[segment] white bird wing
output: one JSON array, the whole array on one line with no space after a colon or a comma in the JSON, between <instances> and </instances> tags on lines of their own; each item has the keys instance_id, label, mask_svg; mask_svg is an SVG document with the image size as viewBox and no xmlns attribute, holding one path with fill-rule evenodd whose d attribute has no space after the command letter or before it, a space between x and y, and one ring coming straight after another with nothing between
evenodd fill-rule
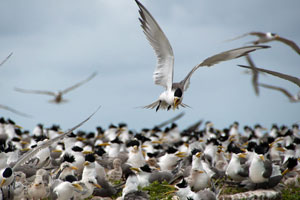
<instances>
[{"instance_id":1,"label":"white bird wing","mask_svg":"<svg viewBox=\"0 0 300 200\"><path fill-rule=\"evenodd\" d=\"M24 117L28 117L31 118L32 116L27 114L14 109L8 106L4 105L0 105L0 108L7 110L16 114L20 115Z\"/></svg>"},{"instance_id":2,"label":"white bird wing","mask_svg":"<svg viewBox=\"0 0 300 200\"><path fill-rule=\"evenodd\" d=\"M244 56L251 52L259 49L270 48L270 46L262 45L254 45L252 46L247 46L239 48L233 49L217 54L206 59L201 63L195 66L188 74L188 75L179 83L184 85L184 90L187 90L189 86L190 83L190 79L192 75L199 67L208 66L208 67L216 64L220 62L229 60L241 57L242 56Z\"/></svg>"},{"instance_id":3,"label":"white bird wing","mask_svg":"<svg viewBox=\"0 0 300 200\"><path fill-rule=\"evenodd\" d=\"M0 67L2 65L12 56L13 52L12 52L0 63Z\"/></svg>"},{"instance_id":4,"label":"white bird wing","mask_svg":"<svg viewBox=\"0 0 300 200\"><path fill-rule=\"evenodd\" d=\"M43 90L34 90L26 89L18 88L14 88L14 90L19 92L26 93L42 94L46 95L55 96L56 96L55 92Z\"/></svg>"},{"instance_id":5,"label":"white bird wing","mask_svg":"<svg viewBox=\"0 0 300 200\"><path fill-rule=\"evenodd\" d=\"M93 74L86 79L82 81L77 83L74 85L63 90L62 93L64 94L78 87L94 78L97 74L97 72L94 72Z\"/></svg>"},{"instance_id":6,"label":"white bird wing","mask_svg":"<svg viewBox=\"0 0 300 200\"><path fill-rule=\"evenodd\" d=\"M296 77L281 73L265 69L259 68L255 68L259 71L267 73L278 77L289 81L292 82L300 87L300 79ZM246 68L250 69L251 67L243 65L237 65L240 67Z\"/></svg>"},{"instance_id":7,"label":"white bird wing","mask_svg":"<svg viewBox=\"0 0 300 200\"><path fill-rule=\"evenodd\" d=\"M277 36L275 39L278 41L282 42L294 49L299 55L300 53L300 49L296 43L295 42L282 37Z\"/></svg>"},{"instance_id":8,"label":"white bird wing","mask_svg":"<svg viewBox=\"0 0 300 200\"><path fill-rule=\"evenodd\" d=\"M171 90L173 81L174 56L172 48L167 38L162 30L158 24L152 16L144 6L137 0L136 2L140 9L139 12L141 18L139 18L143 31L147 38L150 44L153 48L157 57L157 64L153 75L154 83L160 85L164 87L168 90Z\"/></svg>"},{"instance_id":9,"label":"white bird wing","mask_svg":"<svg viewBox=\"0 0 300 200\"><path fill-rule=\"evenodd\" d=\"M259 86L260 86L270 89L276 90L281 92L286 95L289 99L293 99L293 95L285 89L280 87L270 85L266 84L264 84L260 83Z\"/></svg>"},{"instance_id":10,"label":"white bird wing","mask_svg":"<svg viewBox=\"0 0 300 200\"><path fill-rule=\"evenodd\" d=\"M44 142L40 145L37 146L26 153L16 162L12 169L14 170L15 169L23 164L38 153L40 151L48 147L54 143L62 139L67 135L71 133L73 131L78 128L91 118L100 108L100 105L90 116L83 121L78 124L72 128L68 130L64 133L50 140L48 140Z\"/></svg>"}]
</instances>

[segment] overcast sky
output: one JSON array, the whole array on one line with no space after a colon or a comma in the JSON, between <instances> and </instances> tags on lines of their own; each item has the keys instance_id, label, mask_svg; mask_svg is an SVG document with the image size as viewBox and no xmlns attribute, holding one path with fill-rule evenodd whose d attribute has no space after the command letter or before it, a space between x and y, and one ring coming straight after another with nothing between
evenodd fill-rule
<instances>
[{"instance_id":1,"label":"overcast sky","mask_svg":"<svg viewBox=\"0 0 300 200\"><path fill-rule=\"evenodd\" d=\"M80 129L93 131L97 125L106 128L111 123L127 122L129 128L138 130L144 127L151 127L183 111L185 115L178 123L182 129L200 119L212 121L219 129L227 127L235 121L239 121L241 126L248 125L252 126L258 123L268 128L274 123L289 125L300 120L300 103L291 103L281 93L262 88L258 98L254 93L251 83L251 78L236 64L247 64L245 58L224 62L211 67L198 69L191 79L190 89L185 93L183 102L192 107L175 111L166 111L144 110L136 107L147 105L155 101L164 89L160 86L154 85L152 76L156 63L156 57L141 28L138 19L138 8L134 0L54 0L50 1L30 0L22 1L11 0L0 2L0 62L12 51L13 55L0 69L0 104L9 106L33 116L33 118L25 118L1 109L0 115L12 119L27 130L32 130L36 124L41 123L46 127L59 123L64 130L70 128L84 119L100 105L102 106L96 115ZM249 1L229 0L224 1L212 0L208 1L200 0L144 0L141 1L159 23L171 43L175 55L174 80L179 81L196 65L208 57L226 50L240 47L257 38L250 36L227 43L223 41L250 31L273 32L294 41L300 45L300 34L299 17L300 1L296 0L285 1L279 0L253 0ZM273 48L252 52L252 57L257 66L300 77L299 55L289 47L279 42L267 43ZM99 74L92 80L79 88L67 94L68 103L57 105L48 103L50 96L14 92L14 87L43 90L57 90L66 88L88 77L96 70ZM259 81L287 88L294 95L300 90L296 85L272 76L260 76Z\"/></svg>"}]
</instances>

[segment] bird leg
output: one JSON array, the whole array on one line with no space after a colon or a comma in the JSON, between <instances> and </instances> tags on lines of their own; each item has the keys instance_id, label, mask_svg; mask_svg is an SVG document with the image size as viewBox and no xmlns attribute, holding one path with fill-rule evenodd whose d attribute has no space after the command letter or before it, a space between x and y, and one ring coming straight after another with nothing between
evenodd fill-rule
<instances>
[{"instance_id":1,"label":"bird leg","mask_svg":"<svg viewBox=\"0 0 300 200\"><path fill-rule=\"evenodd\" d=\"M158 105L156 109L156 113L158 111L161 103L161 100L160 100Z\"/></svg>"},{"instance_id":2,"label":"bird leg","mask_svg":"<svg viewBox=\"0 0 300 200\"><path fill-rule=\"evenodd\" d=\"M169 111L171 109L171 105L169 105L167 109Z\"/></svg>"}]
</instances>

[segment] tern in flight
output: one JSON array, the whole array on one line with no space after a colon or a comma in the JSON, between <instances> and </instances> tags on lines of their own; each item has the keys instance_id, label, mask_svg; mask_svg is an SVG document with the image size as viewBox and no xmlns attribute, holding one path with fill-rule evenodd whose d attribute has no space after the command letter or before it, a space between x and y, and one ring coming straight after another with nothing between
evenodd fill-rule
<instances>
[{"instance_id":1,"label":"tern in flight","mask_svg":"<svg viewBox=\"0 0 300 200\"><path fill-rule=\"evenodd\" d=\"M161 93L158 100L151 104L143 107L144 108L152 109L156 108L156 112L160 109L169 109L173 108L174 110L179 108L179 105L183 107L187 107L187 104L182 103L184 91L188 89L190 81L192 75L199 67L206 66L211 66L220 62L237 58L246 55L250 52L260 49L265 48L269 48L269 46L260 45L252 46L247 46L223 52L215 55L206 59L201 63L195 66L187 75L182 81L173 84L173 79L174 57L172 48L167 38L162 30L156 21L145 7L137 0L136 2L140 10L139 9L140 18L139 18L143 31L154 50L157 57L157 65L154 72L153 76L155 84L163 86L166 90Z\"/></svg>"},{"instance_id":2,"label":"tern in flight","mask_svg":"<svg viewBox=\"0 0 300 200\"><path fill-rule=\"evenodd\" d=\"M54 96L54 99L50 100L49 102L58 104L63 102L67 102L69 100L63 99L63 95L71 91L72 90L76 89L78 87L94 78L97 74L95 71L93 74L86 79L80 82L79 82L72 86L60 91L60 90L56 92L40 90L32 90L17 88L15 88L16 91L26 93L31 93L47 95Z\"/></svg>"}]
</instances>

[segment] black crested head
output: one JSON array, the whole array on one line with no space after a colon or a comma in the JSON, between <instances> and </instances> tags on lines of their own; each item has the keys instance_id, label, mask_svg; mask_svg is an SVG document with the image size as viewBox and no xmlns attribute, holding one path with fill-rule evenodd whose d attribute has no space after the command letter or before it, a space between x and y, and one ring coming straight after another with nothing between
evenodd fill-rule
<instances>
[{"instance_id":1,"label":"black crested head","mask_svg":"<svg viewBox=\"0 0 300 200\"><path fill-rule=\"evenodd\" d=\"M151 173L152 171L148 164L145 165L139 168L142 170L142 171Z\"/></svg>"},{"instance_id":2,"label":"black crested head","mask_svg":"<svg viewBox=\"0 0 300 200\"><path fill-rule=\"evenodd\" d=\"M140 146L140 145L139 141L135 140L133 140L129 141L126 145L126 147L136 146Z\"/></svg>"},{"instance_id":3,"label":"black crested head","mask_svg":"<svg viewBox=\"0 0 300 200\"><path fill-rule=\"evenodd\" d=\"M147 153L147 156L151 158L153 158L154 156L154 158L158 156L159 152L149 153L151 152Z\"/></svg>"},{"instance_id":4,"label":"black crested head","mask_svg":"<svg viewBox=\"0 0 300 200\"><path fill-rule=\"evenodd\" d=\"M12 169L9 167L5 169L2 175L3 175L4 178L9 178L12 174Z\"/></svg>"},{"instance_id":5,"label":"black crested head","mask_svg":"<svg viewBox=\"0 0 300 200\"><path fill-rule=\"evenodd\" d=\"M57 131L55 132L59 131L60 127L59 126L54 124L53 126L52 124L52 128L51 126L50 130L55 131Z\"/></svg>"},{"instance_id":6,"label":"black crested head","mask_svg":"<svg viewBox=\"0 0 300 200\"><path fill-rule=\"evenodd\" d=\"M16 142L20 142L21 140L21 139L17 137L13 137L11 140L11 141Z\"/></svg>"},{"instance_id":7,"label":"black crested head","mask_svg":"<svg viewBox=\"0 0 300 200\"><path fill-rule=\"evenodd\" d=\"M177 97L181 98L182 96L182 90L179 88L177 88L174 93L174 96Z\"/></svg>"},{"instance_id":8,"label":"black crested head","mask_svg":"<svg viewBox=\"0 0 300 200\"><path fill-rule=\"evenodd\" d=\"M297 128L298 130L299 126L298 124L294 124L293 123L292 128Z\"/></svg>"},{"instance_id":9,"label":"black crested head","mask_svg":"<svg viewBox=\"0 0 300 200\"><path fill-rule=\"evenodd\" d=\"M186 188L188 185L186 181L184 180L186 179L182 179L182 182L176 185L177 186L180 188Z\"/></svg>"},{"instance_id":10,"label":"black crested head","mask_svg":"<svg viewBox=\"0 0 300 200\"><path fill-rule=\"evenodd\" d=\"M298 159L293 157L290 157L287 161L287 165L288 169L292 170L298 163Z\"/></svg>"},{"instance_id":11,"label":"black crested head","mask_svg":"<svg viewBox=\"0 0 300 200\"><path fill-rule=\"evenodd\" d=\"M72 183L72 182L77 181L77 178L73 175L68 175L65 177L65 181Z\"/></svg>"},{"instance_id":12,"label":"black crested head","mask_svg":"<svg viewBox=\"0 0 300 200\"><path fill-rule=\"evenodd\" d=\"M177 127L177 124L176 123L172 123L171 128L169 129L173 129Z\"/></svg>"},{"instance_id":13,"label":"black crested head","mask_svg":"<svg viewBox=\"0 0 300 200\"><path fill-rule=\"evenodd\" d=\"M300 138L296 137L294 139L294 143L296 144L300 144Z\"/></svg>"},{"instance_id":14,"label":"black crested head","mask_svg":"<svg viewBox=\"0 0 300 200\"><path fill-rule=\"evenodd\" d=\"M85 137L86 133L86 132L79 130L81 131L79 131L75 134L79 137Z\"/></svg>"},{"instance_id":15,"label":"black crested head","mask_svg":"<svg viewBox=\"0 0 300 200\"><path fill-rule=\"evenodd\" d=\"M92 154L87 154L85 157L85 161L94 162L95 162L96 159L94 155Z\"/></svg>"},{"instance_id":16,"label":"black crested head","mask_svg":"<svg viewBox=\"0 0 300 200\"><path fill-rule=\"evenodd\" d=\"M89 132L91 133L88 133L86 137L87 139L91 139L95 137L95 133L93 132Z\"/></svg>"},{"instance_id":17,"label":"black crested head","mask_svg":"<svg viewBox=\"0 0 300 200\"><path fill-rule=\"evenodd\" d=\"M140 134L137 134L136 133L135 138L143 143L147 141L152 141L150 139Z\"/></svg>"},{"instance_id":18,"label":"black crested head","mask_svg":"<svg viewBox=\"0 0 300 200\"><path fill-rule=\"evenodd\" d=\"M72 150L76 152L82 152L83 150L84 149L78 146L74 146L73 148L72 146Z\"/></svg>"},{"instance_id":19,"label":"black crested head","mask_svg":"<svg viewBox=\"0 0 300 200\"><path fill-rule=\"evenodd\" d=\"M173 154L173 153L177 152L177 149L173 148L174 147L169 147L166 152L169 154Z\"/></svg>"},{"instance_id":20,"label":"black crested head","mask_svg":"<svg viewBox=\"0 0 300 200\"><path fill-rule=\"evenodd\" d=\"M97 132L100 133L104 133L104 131L102 127L101 126L97 126L99 127L96 127Z\"/></svg>"},{"instance_id":21,"label":"black crested head","mask_svg":"<svg viewBox=\"0 0 300 200\"><path fill-rule=\"evenodd\" d=\"M119 139L117 136L115 139L110 142L112 143L121 144L124 143L120 140Z\"/></svg>"},{"instance_id":22,"label":"black crested head","mask_svg":"<svg viewBox=\"0 0 300 200\"><path fill-rule=\"evenodd\" d=\"M271 33L271 37L272 35L274 37L278 35L275 33Z\"/></svg>"},{"instance_id":23,"label":"black crested head","mask_svg":"<svg viewBox=\"0 0 300 200\"><path fill-rule=\"evenodd\" d=\"M9 119L6 121L11 124L15 125L15 122L13 120Z\"/></svg>"},{"instance_id":24,"label":"black crested head","mask_svg":"<svg viewBox=\"0 0 300 200\"><path fill-rule=\"evenodd\" d=\"M128 126L127 125L126 123L119 123L119 128L123 128Z\"/></svg>"},{"instance_id":25,"label":"black crested head","mask_svg":"<svg viewBox=\"0 0 300 200\"><path fill-rule=\"evenodd\" d=\"M40 136L35 136L34 139L36 142L42 141L48 138L44 135L38 135Z\"/></svg>"},{"instance_id":26,"label":"black crested head","mask_svg":"<svg viewBox=\"0 0 300 200\"><path fill-rule=\"evenodd\" d=\"M296 146L295 145L291 143L292 144L290 144L287 146L285 146L286 149L291 150L295 150Z\"/></svg>"},{"instance_id":27,"label":"black crested head","mask_svg":"<svg viewBox=\"0 0 300 200\"><path fill-rule=\"evenodd\" d=\"M193 154L191 155L195 155L199 152L201 152L201 150L199 149L195 149L197 148L193 149L191 153Z\"/></svg>"},{"instance_id":28,"label":"black crested head","mask_svg":"<svg viewBox=\"0 0 300 200\"><path fill-rule=\"evenodd\" d=\"M19 136L21 136L22 135L22 131L20 129L16 128L15 131L15 133Z\"/></svg>"},{"instance_id":29,"label":"black crested head","mask_svg":"<svg viewBox=\"0 0 300 200\"><path fill-rule=\"evenodd\" d=\"M114 128L118 128L113 124L110 124L109 127L110 129Z\"/></svg>"},{"instance_id":30,"label":"black crested head","mask_svg":"<svg viewBox=\"0 0 300 200\"><path fill-rule=\"evenodd\" d=\"M68 134L68 137L76 138L76 134L75 136L74 132L70 132L72 133Z\"/></svg>"},{"instance_id":31,"label":"black crested head","mask_svg":"<svg viewBox=\"0 0 300 200\"><path fill-rule=\"evenodd\" d=\"M96 154L99 156L101 156L107 152L100 146L96 146L94 152Z\"/></svg>"},{"instance_id":32,"label":"black crested head","mask_svg":"<svg viewBox=\"0 0 300 200\"><path fill-rule=\"evenodd\" d=\"M75 157L72 155L66 153L63 158L63 162L67 162L71 163L75 162Z\"/></svg>"},{"instance_id":33,"label":"black crested head","mask_svg":"<svg viewBox=\"0 0 300 200\"><path fill-rule=\"evenodd\" d=\"M249 143L248 141L247 150L252 152L253 150L254 152L255 147L256 149L257 143L253 141L250 141Z\"/></svg>"},{"instance_id":34,"label":"black crested head","mask_svg":"<svg viewBox=\"0 0 300 200\"><path fill-rule=\"evenodd\" d=\"M0 123L2 124L6 123L5 119L2 117L0 119Z\"/></svg>"},{"instance_id":35,"label":"black crested head","mask_svg":"<svg viewBox=\"0 0 300 200\"><path fill-rule=\"evenodd\" d=\"M161 132L161 129L159 127L155 126L152 130L153 133L160 132Z\"/></svg>"}]
</instances>

